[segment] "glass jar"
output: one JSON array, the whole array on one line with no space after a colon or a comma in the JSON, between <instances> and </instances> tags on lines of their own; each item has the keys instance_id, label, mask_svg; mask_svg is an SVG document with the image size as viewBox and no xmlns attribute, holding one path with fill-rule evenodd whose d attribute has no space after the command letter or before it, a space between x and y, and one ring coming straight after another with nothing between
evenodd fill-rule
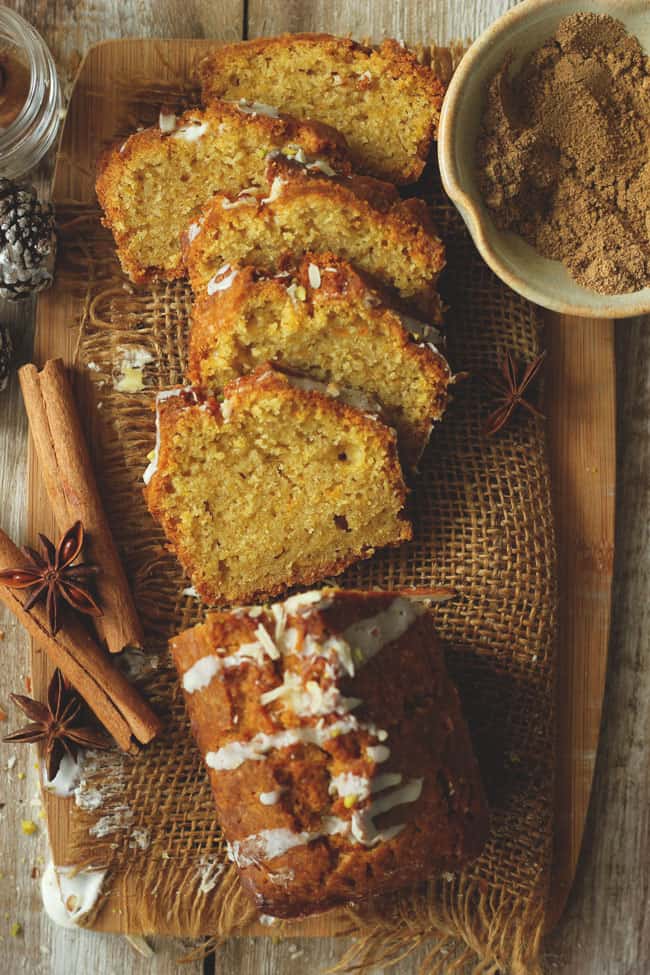
<instances>
[{"instance_id":1,"label":"glass jar","mask_svg":"<svg viewBox=\"0 0 650 975\"><path fill-rule=\"evenodd\" d=\"M6 127L0 127L0 175L16 179L34 168L54 143L63 114L61 90L53 59L45 43L36 30L18 14L4 6L0 6L0 51L6 99L17 99L13 112L11 104L5 105Z\"/></svg>"}]
</instances>

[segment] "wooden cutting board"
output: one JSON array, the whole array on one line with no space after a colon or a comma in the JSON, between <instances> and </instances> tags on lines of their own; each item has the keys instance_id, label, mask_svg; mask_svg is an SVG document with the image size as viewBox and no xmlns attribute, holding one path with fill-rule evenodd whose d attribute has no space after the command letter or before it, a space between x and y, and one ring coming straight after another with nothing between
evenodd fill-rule
<instances>
[{"instance_id":1,"label":"wooden cutting board","mask_svg":"<svg viewBox=\"0 0 650 975\"><path fill-rule=\"evenodd\" d=\"M595 764L608 649L614 545L615 457L615 398L614 327L611 321L564 318L550 313L546 316L548 359L545 369L545 396L559 554L560 621L556 854L550 896L549 926L560 917L574 877L579 854ZM79 69L64 127L55 174L52 198L55 203L94 200L94 168L98 147L117 130L118 120L109 103L97 101L97 92L128 77L171 79L187 76L189 67L213 43L199 40L117 40L92 47ZM73 327L78 311L78 301L59 286L39 298L34 356L38 365L57 355L72 364L77 334ZM56 533L33 450L30 446L29 524L32 537L38 531ZM45 795L54 862L62 862L67 844L67 822L61 802ZM135 892L117 889L96 924L99 930L122 932L120 903ZM36 695L41 694L48 676L48 662L36 647L31 662ZM295 929L292 934L331 934L332 922L316 920ZM83 385L78 383L78 392L83 404Z\"/></svg>"}]
</instances>

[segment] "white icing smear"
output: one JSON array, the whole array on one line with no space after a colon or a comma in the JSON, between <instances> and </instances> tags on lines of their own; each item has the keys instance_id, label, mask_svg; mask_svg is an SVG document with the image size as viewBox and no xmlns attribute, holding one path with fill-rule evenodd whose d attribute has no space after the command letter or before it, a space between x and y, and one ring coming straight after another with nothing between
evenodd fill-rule
<instances>
[{"instance_id":1,"label":"white icing smear","mask_svg":"<svg viewBox=\"0 0 650 975\"><path fill-rule=\"evenodd\" d=\"M192 693L205 689L222 670L236 668L248 663L253 662L259 666L263 666L267 658L276 660L277 652L273 646L274 654L269 653L267 647L261 642L254 641L246 644L242 644L234 651L227 655L223 648L216 648L216 653L207 655L199 659L183 674L182 685L185 691Z\"/></svg>"},{"instance_id":2,"label":"white icing smear","mask_svg":"<svg viewBox=\"0 0 650 975\"><path fill-rule=\"evenodd\" d=\"M232 102L242 113L254 115L261 115L273 118L279 118L279 113L278 108L262 102L252 101L244 99L240 99Z\"/></svg>"},{"instance_id":3,"label":"white icing smear","mask_svg":"<svg viewBox=\"0 0 650 975\"><path fill-rule=\"evenodd\" d=\"M273 179L268 197L261 198L261 204L267 204L273 202L282 195L283 189L287 181L278 176Z\"/></svg>"},{"instance_id":4,"label":"white icing smear","mask_svg":"<svg viewBox=\"0 0 650 975\"><path fill-rule=\"evenodd\" d=\"M321 747L328 741L339 735L348 733L358 727L356 719L350 716L326 725L320 723L312 727L308 726L284 730L273 734L259 733L249 740L231 742L212 752L207 753L205 759L207 765L216 771L234 770L248 760L263 760L269 751L301 743L311 744Z\"/></svg>"},{"instance_id":5,"label":"white icing smear","mask_svg":"<svg viewBox=\"0 0 650 975\"><path fill-rule=\"evenodd\" d=\"M217 292L229 289L240 271L236 268L231 268L230 264L225 264L215 272L208 282L206 288L208 295L212 295Z\"/></svg>"},{"instance_id":6,"label":"white icing smear","mask_svg":"<svg viewBox=\"0 0 650 975\"><path fill-rule=\"evenodd\" d=\"M190 224L187 231L187 237L189 244L200 234L202 227L201 221L195 221Z\"/></svg>"},{"instance_id":7,"label":"white icing smear","mask_svg":"<svg viewBox=\"0 0 650 975\"><path fill-rule=\"evenodd\" d=\"M274 790L272 791L260 793L259 798L261 804L269 806L277 804L281 796L281 790Z\"/></svg>"},{"instance_id":8,"label":"white icing smear","mask_svg":"<svg viewBox=\"0 0 650 975\"><path fill-rule=\"evenodd\" d=\"M380 745L376 746L368 746L366 750L368 757L376 764L380 764L386 761L390 756L390 749L384 745Z\"/></svg>"},{"instance_id":9,"label":"white icing smear","mask_svg":"<svg viewBox=\"0 0 650 975\"><path fill-rule=\"evenodd\" d=\"M319 834L304 832L295 832L287 827L263 830L240 841L234 841L231 845L232 853L235 863L241 868L277 858L296 846L301 846L308 843Z\"/></svg>"},{"instance_id":10,"label":"white icing smear","mask_svg":"<svg viewBox=\"0 0 650 975\"><path fill-rule=\"evenodd\" d=\"M404 828L404 824L381 831L377 830L374 822L374 818L383 814L398 806L414 802L420 797L422 791L423 779L419 778L410 781L402 787L389 792L374 800L366 809L355 811L352 816L351 825L352 838L367 846L386 840L388 834L394 836Z\"/></svg>"},{"instance_id":11,"label":"white icing smear","mask_svg":"<svg viewBox=\"0 0 650 975\"><path fill-rule=\"evenodd\" d=\"M44 871L41 882L41 892L45 911L56 924L67 928L75 927L83 916L89 913L94 907L100 894L106 873L102 870L84 869L73 876L74 867L56 867L53 863L49 863Z\"/></svg>"},{"instance_id":12,"label":"white icing smear","mask_svg":"<svg viewBox=\"0 0 650 975\"><path fill-rule=\"evenodd\" d=\"M399 639L411 626L422 613L426 612L426 608L414 601L403 597L396 597L386 609L375 615L351 624L342 634L343 639L352 647L356 658L361 654L363 664L373 658L384 646Z\"/></svg>"},{"instance_id":13,"label":"white icing smear","mask_svg":"<svg viewBox=\"0 0 650 975\"><path fill-rule=\"evenodd\" d=\"M57 773L52 780L48 780L46 767L43 765L43 786L50 792L61 798L69 798L73 796L81 780L83 757L83 752L79 753L76 761L66 752L61 760Z\"/></svg>"},{"instance_id":14,"label":"white icing smear","mask_svg":"<svg viewBox=\"0 0 650 975\"><path fill-rule=\"evenodd\" d=\"M143 482L148 485L156 472L158 467L160 447L160 424L159 405L165 400L172 397L178 396L183 392L183 388L179 388L164 390L158 393L156 397L156 441L153 456L143 475Z\"/></svg>"},{"instance_id":15,"label":"white icing smear","mask_svg":"<svg viewBox=\"0 0 650 975\"><path fill-rule=\"evenodd\" d=\"M332 598L325 592L318 590L312 590L307 592L294 595L286 599L283 604L287 615L293 616L295 615L302 616L328 608L332 605Z\"/></svg>"},{"instance_id":16,"label":"white icing smear","mask_svg":"<svg viewBox=\"0 0 650 975\"><path fill-rule=\"evenodd\" d=\"M373 416L381 412L381 407L379 403L358 390L347 387L340 387L333 383L327 383L302 376L285 373L285 377L291 386L307 391L316 391L331 398L335 398L352 407Z\"/></svg>"},{"instance_id":17,"label":"white icing smear","mask_svg":"<svg viewBox=\"0 0 650 975\"><path fill-rule=\"evenodd\" d=\"M182 126L174 132L171 138L187 142L194 142L203 137L209 128L208 122L196 122L196 123Z\"/></svg>"},{"instance_id":18,"label":"white icing smear","mask_svg":"<svg viewBox=\"0 0 650 975\"><path fill-rule=\"evenodd\" d=\"M321 830L296 832L287 828L280 828L263 830L231 845L232 856L237 865L242 868L275 859L292 849L328 835L342 835L352 842L370 846L386 841L396 836L404 829L406 824L399 824L380 831L375 827L374 818L396 807L416 801L422 793L423 779L414 779L401 788L373 801L365 810L355 811L350 820L332 816L323 817Z\"/></svg>"},{"instance_id":19,"label":"white icing smear","mask_svg":"<svg viewBox=\"0 0 650 975\"><path fill-rule=\"evenodd\" d=\"M174 131L176 127L177 121L176 115L173 113L167 113L161 110L159 114L159 129L164 134L168 134Z\"/></svg>"},{"instance_id":20,"label":"white icing smear","mask_svg":"<svg viewBox=\"0 0 650 975\"><path fill-rule=\"evenodd\" d=\"M182 685L185 691L192 693L203 689L209 685L216 674L220 672L222 668L222 662L220 658L214 655L208 655L198 660L183 674Z\"/></svg>"},{"instance_id":21,"label":"white icing smear","mask_svg":"<svg viewBox=\"0 0 650 975\"><path fill-rule=\"evenodd\" d=\"M302 146L290 144L279 153L299 164L310 170L318 170L328 177L333 177L337 175L337 171L331 166L327 160L321 158L308 156L305 152ZM270 153L268 157L272 158L278 154L277 150Z\"/></svg>"},{"instance_id":22,"label":"white icing smear","mask_svg":"<svg viewBox=\"0 0 650 975\"><path fill-rule=\"evenodd\" d=\"M343 798L350 796L355 796L358 801L365 799L370 793L370 779L366 776L360 776L350 772L345 772L331 778L329 789L330 794L335 794Z\"/></svg>"}]
</instances>

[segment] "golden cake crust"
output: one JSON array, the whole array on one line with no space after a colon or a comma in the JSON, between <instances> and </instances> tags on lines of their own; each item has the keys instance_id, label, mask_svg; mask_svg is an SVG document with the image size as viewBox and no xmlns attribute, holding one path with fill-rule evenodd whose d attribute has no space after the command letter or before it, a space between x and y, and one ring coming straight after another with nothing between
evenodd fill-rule
<instances>
[{"instance_id":1,"label":"golden cake crust","mask_svg":"<svg viewBox=\"0 0 650 975\"><path fill-rule=\"evenodd\" d=\"M395 434L375 418L365 414L316 390L297 388L292 379L266 363L247 376L232 382L224 390L225 401L231 406L226 417L220 404L212 397L206 399L196 392L181 393L163 401L158 412L159 448L156 469L144 490L146 502L154 518L162 525L170 544L204 601L217 605L251 600L281 594L293 585L308 585L339 573L355 561L373 555L376 545L396 545L412 538L412 526L405 513L407 491L398 457ZM254 412L256 404L271 402L286 431L297 433L306 422L318 420L321 425L329 424L332 432L344 430L351 441L356 437L366 445L368 455L372 454L381 482L381 499L386 506L383 524L358 528L358 535L363 539L355 549L341 545L339 554L332 555L328 545L318 548L301 562L301 553L284 569L260 585L228 577L228 560L240 556L241 552L220 553L224 566L221 576L207 573L201 554L191 540L185 537L179 523L184 513L182 497L169 507L170 493L175 491L180 467L187 459L178 446L183 437L192 438L196 430L206 423L211 438L235 416ZM299 485L289 499L295 510L288 515L295 520L303 518L310 486ZM269 469L265 490L271 497L273 478L281 485L284 475ZM281 522L266 526L279 540L282 536ZM227 453L218 466L220 479L228 463ZM257 521L249 513L245 527L253 530ZM255 535L256 557L261 558L262 543ZM334 524L344 536L350 526L338 525L334 516ZM327 499L311 498L312 507L326 503ZM328 522L328 539L337 534ZM316 523L312 533L324 527ZM254 436L263 436L264 430L259 430ZM251 440L250 449L255 449L255 442ZM207 496L201 504L210 504ZM278 519L288 514L278 512Z\"/></svg>"},{"instance_id":2,"label":"golden cake crust","mask_svg":"<svg viewBox=\"0 0 650 975\"><path fill-rule=\"evenodd\" d=\"M394 301L436 323L441 321L441 304L436 288L437 279L445 264L445 247L434 231L429 210L425 202L414 198L401 200L382 190L372 195L367 181L323 179L313 174L307 177L283 166L273 185L278 191L265 198L248 197L247 205L233 206L231 198L224 194L216 194L203 208L200 217L182 237L183 251L194 293L201 295L215 271L225 263L259 265L271 273L298 264L307 252L335 252L388 292ZM336 218L339 224L324 241L327 230L315 221L313 227L299 218L306 209ZM363 257L359 242L364 235L377 245L379 257L373 261ZM287 219L295 224L295 236L288 240L277 233ZM238 242L240 253L235 253L230 236ZM394 271L387 269L388 260L395 260ZM257 246L260 240L264 242L265 250Z\"/></svg>"},{"instance_id":3,"label":"golden cake crust","mask_svg":"<svg viewBox=\"0 0 650 975\"><path fill-rule=\"evenodd\" d=\"M220 46L203 59L199 67L204 101L216 97L233 96L237 90L245 95L265 90L265 84L257 71L249 83L243 79L239 64L246 66L258 60L277 64L279 81L274 88L280 107L293 106L294 114L326 120L348 135L357 169L399 184L413 183L421 176L436 135L445 86L428 65L421 64L413 53L393 39L386 39L375 50L348 38L318 33L300 33L253 40ZM374 111L381 119L380 133L392 130L395 140L399 143L399 130L411 124L415 99L420 120L420 135L410 152L403 152L398 159L391 159L381 146L379 135L371 151L362 143L367 133L355 144L355 117L344 118L336 101L328 105L322 95L325 88L339 78L342 92L351 84L337 72L337 66L345 71L354 68L354 89L350 100L378 84L395 92L397 103L385 109L379 101ZM292 69L292 59L310 50L318 55L318 67L307 73L318 77L311 98L304 90L304 84L298 87L300 105L285 82Z\"/></svg>"},{"instance_id":4,"label":"golden cake crust","mask_svg":"<svg viewBox=\"0 0 650 975\"><path fill-rule=\"evenodd\" d=\"M148 165L155 163L159 180L164 177L165 182L161 189L168 201L178 207L178 195L174 191L178 186L177 164L180 159L187 158L190 163L197 144L176 139L173 134L194 123L210 125L213 134L209 138L217 145L219 140L218 127L223 124L239 127L247 139L271 151L280 151L291 146L299 146L309 158L323 159L339 173L351 173L351 163L344 137L324 123L299 120L283 114L278 117L241 112L235 105L222 101L214 101L204 109L191 109L179 116L169 134L156 125L134 133L124 141L108 147L99 158L97 168L96 193L104 212L104 223L113 233L122 267L134 282L143 283L160 277L170 280L183 276L184 271L179 242L175 249L171 249L164 266L145 261L140 248L134 247L134 234L137 228L133 225L129 204L132 194L125 186L126 176L138 177ZM235 193L252 185L266 186L266 163L254 153L246 152L241 165L227 175L231 186L215 185L212 181L204 187L197 187L197 199L193 206L176 214L181 229L185 229L195 211L218 189L227 189Z\"/></svg>"},{"instance_id":5,"label":"golden cake crust","mask_svg":"<svg viewBox=\"0 0 650 975\"><path fill-rule=\"evenodd\" d=\"M193 732L206 762L220 820L245 886L262 912L279 917L300 917L421 882L437 872L460 869L479 854L487 836L488 816L480 776L457 692L447 674L442 650L429 613L418 615L402 633L396 632L368 663L357 662L353 676L346 672L337 678L340 700L360 703L327 711L337 701L330 676L338 658L323 648L326 637L341 639L349 626L369 618L378 621L395 603L395 593L324 590L319 595L330 602L276 615L268 609L209 614L205 622L172 639L171 651L182 682ZM215 653L227 658L244 644L254 648L262 626L280 652L278 660L262 654L236 666L225 666L205 686L197 687L184 677L196 663ZM276 738L277 746L265 745L258 759L231 760L239 745L261 735L271 736L321 727L343 720L336 735L321 735L317 743ZM390 810L371 814L371 826L381 831L404 827L373 842L366 815L373 800L419 780L421 788ZM280 694L287 672L300 688L310 687L308 699ZM402 776L380 790L378 775ZM268 858L260 851L259 838L268 852L279 836L280 846ZM296 650L287 650L286 634L293 630Z\"/></svg>"},{"instance_id":6,"label":"golden cake crust","mask_svg":"<svg viewBox=\"0 0 650 975\"><path fill-rule=\"evenodd\" d=\"M378 400L384 409L381 416L397 430L400 455L407 466L414 468L428 440L433 422L443 417L453 376L444 357L427 341L427 326L401 317L386 305L383 298L350 264L331 254L307 254L292 273L282 271L280 277L268 277L253 267L238 268L233 278L229 269L223 275L228 286L199 298L193 305L189 349L188 378L193 385L214 389L255 367L255 363L271 357L270 349L274 341L280 350L280 366L305 372L318 380L339 382L359 389ZM242 341L237 330L239 323L247 322L257 309L273 308L275 321L290 322L285 340L276 332L273 338L262 328L264 345L253 360L251 348L245 351L252 364L244 369L237 357ZM369 334L380 336L388 346L385 358L367 369L362 383L355 381L360 356L355 346L347 382L342 357L342 340L355 344L355 331L359 342L371 341ZM326 353L339 349L335 376L319 358L313 341L325 338ZM399 373L392 385L393 400L381 396L376 369L383 369L386 376ZM327 327L323 333L315 331L315 318L320 312ZM350 315L356 307L357 320L346 330ZM414 337L410 330L419 326L422 332ZM219 349L225 358L215 362Z\"/></svg>"}]
</instances>

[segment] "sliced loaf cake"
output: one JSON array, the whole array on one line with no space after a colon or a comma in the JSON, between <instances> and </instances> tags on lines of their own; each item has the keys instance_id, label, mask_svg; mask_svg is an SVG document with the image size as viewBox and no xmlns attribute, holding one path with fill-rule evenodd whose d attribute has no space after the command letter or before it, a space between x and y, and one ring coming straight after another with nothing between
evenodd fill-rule
<instances>
[{"instance_id":1,"label":"sliced loaf cake","mask_svg":"<svg viewBox=\"0 0 650 975\"><path fill-rule=\"evenodd\" d=\"M446 406L452 374L446 361L432 343L440 340L436 329L391 310L380 295L349 264L330 254L306 256L295 271L268 277L250 266L237 270L226 266L211 285L211 291L193 305L189 360L189 378L192 383L210 390L221 389L232 380L251 371L267 360L330 385L331 392L337 387L352 388L379 401L382 419L397 430L400 456L407 467L415 467L435 421L440 419Z\"/></svg>"},{"instance_id":2,"label":"sliced loaf cake","mask_svg":"<svg viewBox=\"0 0 650 975\"><path fill-rule=\"evenodd\" d=\"M327 174L350 172L350 165L343 138L328 126L281 116L262 105L214 103L203 111L194 109L177 118L172 114L161 114L159 126L145 129L130 136L126 141L107 150L100 159L95 190L105 215L105 223L113 231L122 267L134 282L142 282L158 277L175 279L184 273L181 257L180 236L200 206L218 190L234 195L250 185L267 189L267 156L273 152L292 158L295 164Z\"/></svg>"},{"instance_id":3,"label":"sliced loaf cake","mask_svg":"<svg viewBox=\"0 0 650 975\"><path fill-rule=\"evenodd\" d=\"M204 59L200 69L204 99L259 98L299 117L318 119L338 128L347 138L357 170L399 183L409 183L418 179L426 163L437 128L444 87L431 69L419 63L414 55L394 40L385 40L376 51L348 39L322 34L296 34L220 46Z\"/></svg>"},{"instance_id":4,"label":"sliced loaf cake","mask_svg":"<svg viewBox=\"0 0 650 975\"><path fill-rule=\"evenodd\" d=\"M437 277L444 266L444 246L434 231L426 203L417 199L401 200L389 184L362 178L336 179L303 174L295 167L273 161L269 165L269 178L273 176L269 195L246 193L236 198L219 193L205 205L199 218L191 224L183 238L184 254L195 295L199 296L214 289L224 266L250 265L272 274L299 264L306 253L335 253L385 288L405 308L418 312L434 322L441 321L440 300L436 290Z\"/></svg>"},{"instance_id":5,"label":"sliced loaf cake","mask_svg":"<svg viewBox=\"0 0 650 975\"><path fill-rule=\"evenodd\" d=\"M395 435L379 419L292 379L266 365L225 387L223 402L203 398L196 392L179 390L159 394L157 406L158 445L145 477L147 503L204 600L220 604L280 593L293 584L305 585L339 572L355 560L371 555L375 547L398 543L411 537L411 526L404 512L406 491L397 455Z\"/></svg>"}]
</instances>

